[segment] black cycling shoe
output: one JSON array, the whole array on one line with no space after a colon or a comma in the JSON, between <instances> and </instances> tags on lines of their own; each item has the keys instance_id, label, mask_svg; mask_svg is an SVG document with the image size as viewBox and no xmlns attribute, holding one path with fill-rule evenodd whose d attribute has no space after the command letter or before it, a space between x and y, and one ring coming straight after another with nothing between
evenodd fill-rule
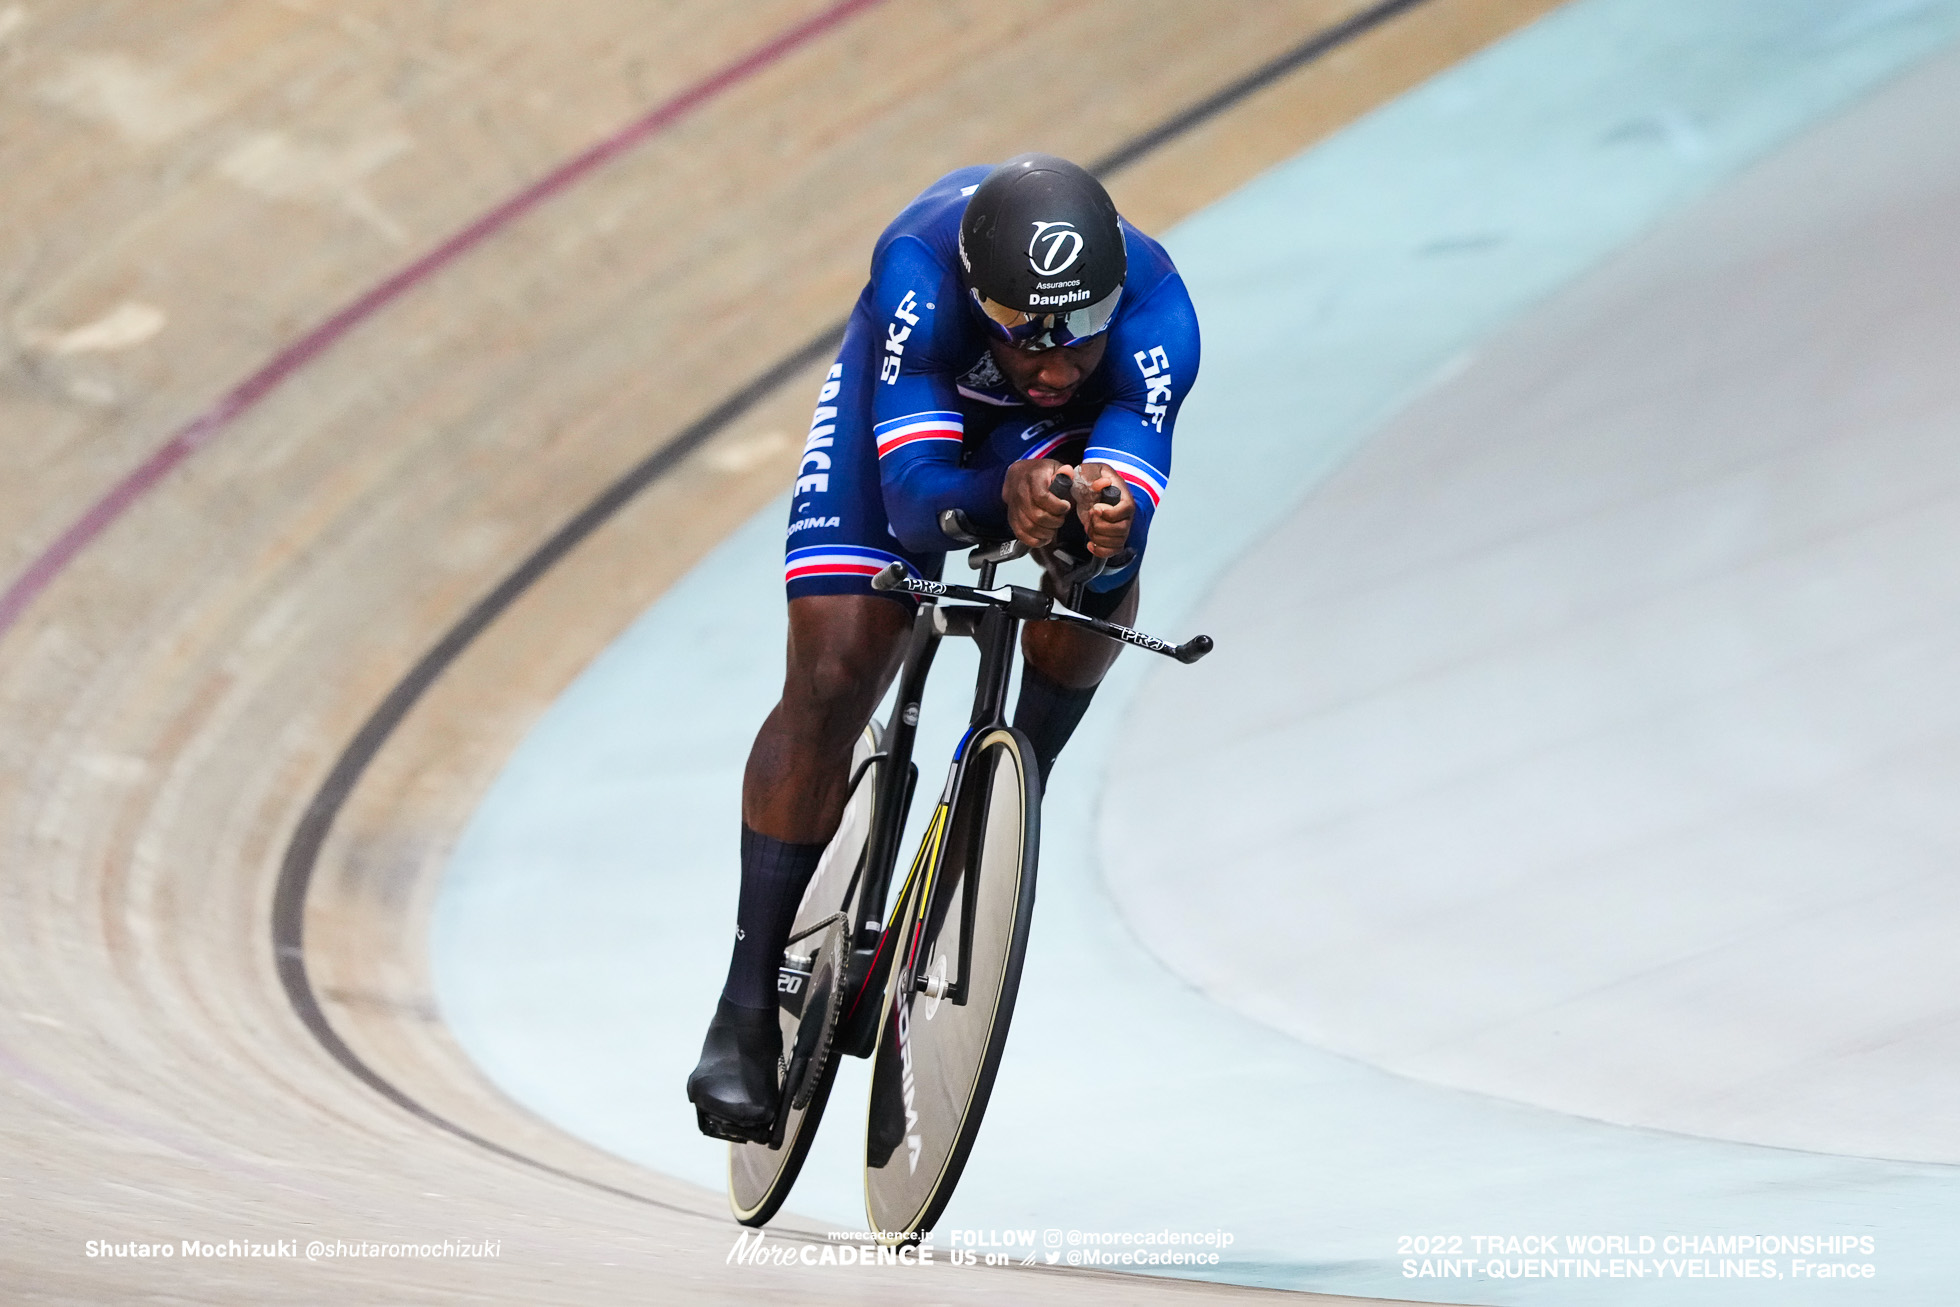
<instances>
[{"instance_id":1,"label":"black cycling shoe","mask_svg":"<svg viewBox=\"0 0 1960 1307\"><path fill-rule=\"evenodd\" d=\"M739 1142L768 1142L781 1097L778 1075L782 1036L775 1008L760 1011L739 1007L721 999L707 1032L701 1059L687 1081L687 1097L696 1105L700 1128L707 1136Z\"/></svg>"}]
</instances>

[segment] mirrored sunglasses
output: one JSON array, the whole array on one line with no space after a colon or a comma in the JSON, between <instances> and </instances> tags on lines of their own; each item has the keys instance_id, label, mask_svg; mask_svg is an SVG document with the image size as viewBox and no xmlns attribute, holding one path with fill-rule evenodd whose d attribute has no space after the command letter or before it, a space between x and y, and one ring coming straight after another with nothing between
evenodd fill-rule
<instances>
[{"instance_id":1,"label":"mirrored sunglasses","mask_svg":"<svg viewBox=\"0 0 1960 1307\"><path fill-rule=\"evenodd\" d=\"M968 290L971 300L991 334L1024 350L1032 352L1076 344L1101 333L1108 327L1122 292L1120 284L1100 301L1065 311L1043 314L1035 314L1001 304L985 297L977 290Z\"/></svg>"}]
</instances>

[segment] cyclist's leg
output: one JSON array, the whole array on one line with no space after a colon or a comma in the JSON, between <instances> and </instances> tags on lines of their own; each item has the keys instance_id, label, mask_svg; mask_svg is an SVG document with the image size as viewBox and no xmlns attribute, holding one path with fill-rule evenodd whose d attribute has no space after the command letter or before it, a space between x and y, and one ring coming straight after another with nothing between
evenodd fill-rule
<instances>
[{"instance_id":1,"label":"cyclist's leg","mask_svg":"<svg viewBox=\"0 0 1960 1307\"><path fill-rule=\"evenodd\" d=\"M884 514L869 420L868 382L875 376L875 344L855 317L838 360L824 384L791 505L786 564L791 624L784 692L759 732L745 772L741 850L742 881L735 941L723 994L688 1093L708 1113L745 1125L766 1122L774 1113L775 1060L780 1050L775 988L782 950L803 891L841 817L852 747L897 664L913 604L872 592L868 579L894 557L927 574L936 574L939 560L897 553Z\"/></svg>"},{"instance_id":2,"label":"cyclist's leg","mask_svg":"<svg viewBox=\"0 0 1960 1307\"><path fill-rule=\"evenodd\" d=\"M743 775L743 826L767 837L821 848L834 832L843 812L852 747L896 670L911 623L910 608L869 592L865 594L806 594L790 599L786 673L782 696L759 729Z\"/></svg>"},{"instance_id":3,"label":"cyclist's leg","mask_svg":"<svg viewBox=\"0 0 1960 1307\"><path fill-rule=\"evenodd\" d=\"M904 607L869 595L804 595L792 599L784 692L756 735L744 774L741 837L741 880L736 935L723 992L723 1003L746 1012L774 1014L781 953L802 894L842 816L853 746L895 669L911 619Z\"/></svg>"},{"instance_id":4,"label":"cyclist's leg","mask_svg":"<svg viewBox=\"0 0 1960 1307\"><path fill-rule=\"evenodd\" d=\"M745 770L743 800L743 910L725 997L742 1006L774 1008L777 959L805 885L842 816L853 746L897 667L915 602L872 590L869 578L895 559L926 575L937 575L941 556L915 556L900 550L885 514L871 421L872 387L876 385L883 330L865 313L854 313L837 360L821 390L792 500L786 541L785 585L790 607L784 692L758 732Z\"/></svg>"},{"instance_id":5,"label":"cyclist's leg","mask_svg":"<svg viewBox=\"0 0 1960 1307\"><path fill-rule=\"evenodd\" d=\"M1085 713L1101 681L1123 646L1117 642L1063 622L1030 623L1024 630L1022 680L1012 723L1032 744L1044 790L1056 759ZM1117 586L1103 592L1091 588L1080 608L1087 614L1125 625L1133 625L1141 592L1134 564ZM1052 579L1043 574L1043 591L1054 594Z\"/></svg>"}]
</instances>

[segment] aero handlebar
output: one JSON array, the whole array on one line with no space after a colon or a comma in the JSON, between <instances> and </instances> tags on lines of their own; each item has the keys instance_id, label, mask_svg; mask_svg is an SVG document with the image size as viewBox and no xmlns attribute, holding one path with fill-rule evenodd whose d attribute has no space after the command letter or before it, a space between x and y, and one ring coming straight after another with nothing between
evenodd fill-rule
<instances>
[{"instance_id":1,"label":"aero handlebar","mask_svg":"<svg viewBox=\"0 0 1960 1307\"><path fill-rule=\"evenodd\" d=\"M1071 500L1076 482L1068 474L1058 473L1050 483L1049 491L1054 497L1065 500ZM1114 505L1121 502L1121 490L1114 484L1103 488L1098 497L1098 502L1107 505Z\"/></svg>"},{"instance_id":2,"label":"aero handlebar","mask_svg":"<svg viewBox=\"0 0 1960 1307\"><path fill-rule=\"evenodd\" d=\"M1061 621L1079 625L1104 636L1190 664L1204 657L1215 646L1210 636L1200 634L1179 646L1122 625L1059 608L1051 597L1021 586L1005 585L989 590L910 577L903 562L894 561L872 577L869 584L877 591L907 593L927 598L959 600L1002 608L1009 616L1026 621Z\"/></svg>"}]
</instances>

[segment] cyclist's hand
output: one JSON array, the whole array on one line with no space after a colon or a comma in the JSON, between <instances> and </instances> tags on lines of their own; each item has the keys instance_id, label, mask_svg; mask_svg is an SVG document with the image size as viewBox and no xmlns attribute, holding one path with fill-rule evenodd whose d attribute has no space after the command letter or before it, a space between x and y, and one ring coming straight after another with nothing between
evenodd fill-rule
<instances>
[{"instance_id":1,"label":"cyclist's hand","mask_svg":"<svg viewBox=\"0 0 1960 1307\"><path fill-rule=\"evenodd\" d=\"M1031 548L1049 546L1074 504L1050 493L1050 484L1058 473L1070 473L1072 469L1051 459L1029 459L1014 462L1008 466L1002 492L1010 527L1016 538Z\"/></svg>"},{"instance_id":2,"label":"cyclist's hand","mask_svg":"<svg viewBox=\"0 0 1960 1307\"><path fill-rule=\"evenodd\" d=\"M1129 487L1107 464L1086 461L1076 473L1076 498L1078 509L1093 554L1105 558L1120 551L1125 545L1136 510L1135 502ZM1100 503L1101 493L1106 486L1115 486L1122 497L1115 504Z\"/></svg>"}]
</instances>

